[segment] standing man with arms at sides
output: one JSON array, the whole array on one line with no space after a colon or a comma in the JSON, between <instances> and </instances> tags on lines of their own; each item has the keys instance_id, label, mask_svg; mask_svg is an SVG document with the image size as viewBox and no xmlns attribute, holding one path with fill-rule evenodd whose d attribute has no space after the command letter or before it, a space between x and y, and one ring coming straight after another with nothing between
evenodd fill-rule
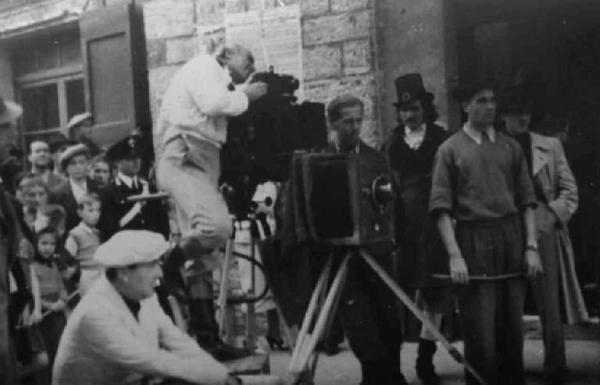
<instances>
[{"instance_id":1,"label":"standing man with arms at sides","mask_svg":"<svg viewBox=\"0 0 600 385\"><path fill-rule=\"evenodd\" d=\"M254 59L250 51L239 45L232 45L223 48L214 56L203 54L197 56L184 65L174 76L163 98L158 124L159 132L164 133L158 145L164 151L158 151L157 179L159 187L170 194L174 203L181 239L180 246L186 259L193 264L186 274L191 297L190 302L191 326L201 345L219 355L217 350L224 346L218 334L218 326L214 317L212 274L214 269L220 268L222 262L216 254L232 234L232 222L226 204L218 189L218 181L220 174L220 149L226 139L228 117L240 115L247 110L249 103L263 96L267 90L266 83L256 82L242 85L254 71ZM221 358L233 358L225 353Z\"/></svg>"},{"instance_id":2,"label":"standing man with arms at sides","mask_svg":"<svg viewBox=\"0 0 600 385\"><path fill-rule=\"evenodd\" d=\"M46 184L49 190L53 190L65 182L65 178L53 172L51 165L51 157L49 145L45 142L37 139L30 144L30 152L28 156L28 159L31 164L31 172L33 175L41 177Z\"/></svg>"},{"instance_id":3,"label":"standing man with arms at sides","mask_svg":"<svg viewBox=\"0 0 600 385\"><path fill-rule=\"evenodd\" d=\"M390 290L362 258L353 255L348 264L348 270L339 304L339 318L352 350L361 364L362 385L401 385L407 383L400 369L400 349L402 341L401 322L395 298ZM382 154L370 147L359 138L364 116L364 103L354 95L344 94L333 99L326 109L333 136L333 146L331 150L340 154L357 154L361 170L368 170L376 165L387 163ZM392 267L391 253L392 245L391 239L389 244L379 244L375 246L369 246L369 251L377 260L379 264L389 272ZM342 248L340 254L348 252Z\"/></svg>"},{"instance_id":4,"label":"standing man with arms at sides","mask_svg":"<svg viewBox=\"0 0 600 385\"><path fill-rule=\"evenodd\" d=\"M395 129L387 147L391 170L399 194L395 204L396 210L396 225L397 243L400 247L400 257L398 263L398 279L401 284L413 288L419 288L418 294L424 302L424 312L434 325L441 327L443 314L447 314L452 311L454 300L451 289L443 282L435 282L429 278L432 273L447 272L447 257L441 244L435 222L428 216L428 206L431 188L431 178L434 158L439 146L450 136L443 128L433 123L438 115L433 104L434 95L426 91L420 74L415 73L401 76L395 80L398 102L394 104L396 108L398 125ZM439 378L433 366L433 356L437 348L435 337L423 326L419 340L416 373L423 383L429 385L439 384Z\"/></svg>"},{"instance_id":5,"label":"standing man with arms at sides","mask_svg":"<svg viewBox=\"0 0 600 385\"><path fill-rule=\"evenodd\" d=\"M493 86L488 83L475 83L458 89L456 95L468 119L462 128L441 145L435 157L429 213L435 218L448 255L451 278L456 287L465 347L465 357L489 385L501 384L524 385L522 320L524 289L523 280L520 275L524 268L529 276L536 277L542 273L535 230L535 195L526 160L519 144L511 138L495 130L493 126L496 112L496 100ZM471 375L467 374L467 385L478 383ZM486 281L475 280L475 277L485 277Z\"/></svg>"},{"instance_id":6,"label":"standing man with arms at sides","mask_svg":"<svg viewBox=\"0 0 600 385\"><path fill-rule=\"evenodd\" d=\"M53 385L109 385L126 383L148 383L154 377L181 379L193 384L209 384L240 385L240 380L228 374L227 369L199 347L192 339L177 328L159 306L154 290L158 280L162 278L160 259L169 249L169 244L160 234L142 230L125 230L116 234L108 241L99 247L95 256L96 261L106 269L105 276L98 279L70 316L60 341L53 369Z\"/></svg>"},{"instance_id":7,"label":"standing man with arms at sides","mask_svg":"<svg viewBox=\"0 0 600 385\"><path fill-rule=\"evenodd\" d=\"M568 222L578 207L578 194L576 182L565 156L561 143L558 139L540 135L530 131L531 105L524 91L517 87L505 92L501 114L507 133L521 145L527 160L528 169L533 178L537 207L535 212L537 236L544 275L541 279L534 279L530 281L536 304L542 323L545 359L544 364L544 375L547 384L558 385L564 384L568 372L561 314L565 314L567 323L571 324L588 320L588 316L576 273L573 251L568 232ZM565 309L560 309L563 301Z\"/></svg>"},{"instance_id":8,"label":"standing man with arms at sides","mask_svg":"<svg viewBox=\"0 0 600 385\"><path fill-rule=\"evenodd\" d=\"M9 300L12 290L9 281L9 272L17 261L17 254L19 250L19 243L22 239L18 221L8 195L5 191L2 183L0 183L0 381L4 384L10 385L17 384L16 359L14 341L11 329L9 318ZM22 114L22 108L13 102L5 100L0 95L0 163L9 156L9 150L15 145L17 136L15 127L16 121Z\"/></svg>"}]
</instances>

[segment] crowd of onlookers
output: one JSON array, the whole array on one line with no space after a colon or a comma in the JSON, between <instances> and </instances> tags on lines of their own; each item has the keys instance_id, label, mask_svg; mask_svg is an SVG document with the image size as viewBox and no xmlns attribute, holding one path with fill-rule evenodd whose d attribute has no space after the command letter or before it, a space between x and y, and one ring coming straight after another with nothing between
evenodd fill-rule
<instances>
[{"instance_id":1,"label":"crowd of onlookers","mask_svg":"<svg viewBox=\"0 0 600 385\"><path fill-rule=\"evenodd\" d=\"M139 218L144 211L124 199L129 195L149 193L148 182L139 177L141 164L140 137L133 135L103 151L78 133L86 128L92 116L85 114L71 120L77 124L59 142L48 143L43 140L35 140L28 145L28 153L19 160L16 153L0 167L4 188L9 192L23 236L29 242L22 242L18 252L19 262L12 265L9 276L11 288L10 314L18 362L24 366L44 361L44 351L51 368L66 320L66 316L102 271L93 258L96 248L120 228L152 228L152 223ZM165 233L168 222L165 211L161 231ZM127 191L117 191L122 184ZM19 164L25 157L28 165Z\"/></svg>"}]
</instances>

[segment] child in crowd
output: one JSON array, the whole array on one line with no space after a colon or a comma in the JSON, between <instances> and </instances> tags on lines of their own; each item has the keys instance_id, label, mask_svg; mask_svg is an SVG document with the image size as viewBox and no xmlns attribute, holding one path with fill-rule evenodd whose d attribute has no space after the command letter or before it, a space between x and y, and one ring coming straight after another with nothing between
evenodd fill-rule
<instances>
[{"instance_id":1,"label":"child in crowd","mask_svg":"<svg viewBox=\"0 0 600 385\"><path fill-rule=\"evenodd\" d=\"M23 220L28 230L34 233L48 226L48 218L42 214L42 210L46 205L48 201L48 189L42 178L38 177L32 177L30 178L24 178L20 185L21 199L23 207Z\"/></svg>"},{"instance_id":2,"label":"child in crowd","mask_svg":"<svg viewBox=\"0 0 600 385\"><path fill-rule=\"evenodd\" d=\"M51 367L55 357L59 341L66 322L65 310L67 299L67 293L56 262L57 235L54 229L48 227L36 232L36 249L34 260L30 265L31 287L34 299L34 307L31 317L30 322L35 325L41 336L48 355L49 363Z\"/></svg>"},{"instance_id":3,"label":"child in crowd","mask_svg":"<svg viewBox=\"0 0 600 385\"><path fill-rule=\"evenodd\" d=\"M85 294L92 284L102 273L102 268L92 259L97 248L100 244L99 232L96 227L99 219L101 206L100 198L94 192L84 195L78 205L78 214L81 219L80 223L70 231L65 244L65 249L78 261L81 272L79 284L79 292L82 297Z\"/></svg>"},{"instance_id":4,"label":"child in crowd","mask_svg":"<svg viewBox=\"0 0 600 385\"><path fill-rule=\"evenodd\" d=\"M97 183L100 188L104 188L110 183L111 179L111 171L110 166L108 162L103 155L98 155L92 159L90 173L90 177Z\"/></svg>"}]
</instances>

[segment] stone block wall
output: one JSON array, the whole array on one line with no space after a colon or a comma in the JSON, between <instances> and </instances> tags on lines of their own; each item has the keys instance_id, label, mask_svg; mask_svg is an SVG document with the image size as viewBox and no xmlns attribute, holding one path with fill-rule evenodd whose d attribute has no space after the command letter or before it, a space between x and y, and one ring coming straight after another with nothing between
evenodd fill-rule
<instances>
[{"instance_id":1,"label":"stone block wall","mask_svg":"<svg viewBox=\"0 0 600 385\"><path fill-rule=\"evenodd\" d=\"M209 52L225 38L224 21L226 13L241 12L259 9L264 2L266 8L300 3L303 53L304 96L308 100L327 103L335 96L347 92L353 93L365 100L366 112L362 135L366 142L374 146L379 146L381 138L377 116L377 92L375 71L374 0L266 0L262 2L258 0L147 0L144 4L145 27L147 43L151 108L154 121L158 116L161 99L171 77L180 66L199 52Z\"/></svg>"}]
</instances>

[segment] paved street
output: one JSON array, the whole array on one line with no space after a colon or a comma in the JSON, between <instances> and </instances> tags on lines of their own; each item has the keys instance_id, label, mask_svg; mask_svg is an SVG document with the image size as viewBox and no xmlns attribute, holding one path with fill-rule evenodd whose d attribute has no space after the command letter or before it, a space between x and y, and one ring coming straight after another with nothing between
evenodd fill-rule
<instances>
[{"instance_id":1,"label":"paved street","mask_svg":"<svg viewBox=\"0 0 600 385\"><path fill-rule=\"evenodd\" d=\"M600 341L567 341L567 351L568 365L572 372L568 384L577 385L585 385L600 384ZM358 363L347 346L341 353L332 358L321 354L315 380L316 385L358 385L360 381L360 372ZM542 342L538 340L527 340L525 346L525 362L527 374L527 385L543 385L541 374L543 358ZM462 368L452 360L445 351L438 350L435 359L435 364L443 380L442 384L449 385L464 384ZM402 369L410 384L420 384L413 369L416 355L416 343L408 343L403 346L402 355ZM271 355L271 370L273 374L281 374L285 372L290 356L284 352L276 352Z\"/></svg>"}]
</instances>

